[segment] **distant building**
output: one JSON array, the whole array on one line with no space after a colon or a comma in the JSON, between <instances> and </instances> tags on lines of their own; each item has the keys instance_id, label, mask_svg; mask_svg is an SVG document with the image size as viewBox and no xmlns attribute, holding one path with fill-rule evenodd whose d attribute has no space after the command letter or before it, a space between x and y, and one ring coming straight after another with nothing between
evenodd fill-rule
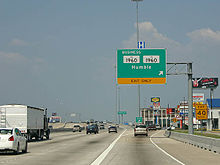
<instances>
[{"instance_id":1,"label":"distant building","mask_svg":"<svg viewBox=\"0 0 220 165\"><path fill-rule=\"evenodd\" d=\"M163 127L167 127L174 124L174 122L172 120L176 117L177 113L177 110L174 108L168 108L170 109L165 108L161 108L157 110L155 110L151 107L152 108L141 108L141 112L143 120L143 124L148 124L146 125L155 124L159 124L163 129Z\"/></svg>"},{"instance_id":2,"label":"distant building","mask_svg":"<svg viewBox=\"0 0 220 165\"><path fill-rule=\"evenodd\" d=\"M219 98L217 99L207 99L207 103L209 108L208 115L207 129L209 130L216 129L220 129L220 100Z\"/></svg>"}]
</instances>

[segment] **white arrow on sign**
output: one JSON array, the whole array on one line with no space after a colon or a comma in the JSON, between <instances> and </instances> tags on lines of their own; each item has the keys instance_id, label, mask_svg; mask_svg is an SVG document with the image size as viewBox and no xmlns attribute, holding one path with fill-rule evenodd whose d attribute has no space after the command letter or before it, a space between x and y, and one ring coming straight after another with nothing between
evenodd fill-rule
<instances>
[{"instance_id":1,"label":"white arrow on sign","mask_svg":"<svg viewBox=\"0 0 220 165\"><path fill-rule=\"evenodd\" d=\"M160 71L159 75L163 75L163 71Z\"/></svg>"}]
</instances>

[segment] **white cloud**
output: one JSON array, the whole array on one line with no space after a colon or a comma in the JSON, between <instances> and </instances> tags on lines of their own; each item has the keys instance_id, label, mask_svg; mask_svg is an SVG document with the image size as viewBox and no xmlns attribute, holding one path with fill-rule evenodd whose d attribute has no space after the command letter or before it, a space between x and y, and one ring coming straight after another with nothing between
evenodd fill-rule
<instances>
[{"instance_id":1,"label":"white cloud","mask_svg":"<svg viewBox=\"0 0 220 165\"><path fill-rule=\"evenodd\" d=\"M4 52L0 51L0 59L3 60L11 62L26 62L27 60L24 56L18 53L10 52Z\"/></svg>"},{"instance_id":2,"label":"white cloud","mask_svg":"<svg viewBox=\"0 0 220 165\"><path fill-rule=\"evenodd\" d=\"M31 58L27 58L19 53L10 52L6 52L0 51L0 63L1 63L0 67L5 68L10 68L12 66L27 68L29 69L26 71L29 71L35 74L39 74L42 73L47 65L46 61L44 59L37 57ZM20 69L16 70L19 71L19 70Z\"/></svg>"},{"instance_id":3,"label":"white cloud","mask_svg":"<svg viewBox=\"0 0 220 165\"><path fill-rule=\"evenodd\" d=\"M17 46L25 46L30 45L28 43L22 40L15 38L11 40L13 41L10 42L10 45Z\"/></svg>"},{"instance_id":4,"label":"white cloud","mask_svg":"<svg viewBox=\"0 0 220 165\"><path fill-rule=\"evenodd\" d=\"M146 41L146 46L149 47L160 47L160 48L164 47L168 47L171 45L175 46L179 46L181 45L177 42L173 40L158 32L158 31L153 25L151 22L143 22L139 23L139 40ZM127 40L123 41L123 43L124 47L129 48L135 48L137 44L135 43L137 42L136 33L132 35L129 40Z\"/></svg>"},{"instance_id":5,"label":"white cloud","mask_svg":"<svg viewBox=\"0 0 220 165\"><path fill-rule=\"evenodd\" d=\"M159 33L156 27L155 28L151 22L143 22L139 24L140 32L140 40L145 40L147 43L147 47L156 48L160 47L161 48L168 48L168 62L193 62L193 71L196 75L207 76L220 76L220 66L219 64L220 58L219 54L220 50L220 31L215 31L209 28L207 29L198 29L193 31L186 34L186 36L190 38L190 40L188 43L184 44L167 37L163 34ZM123 41L123 43L125 48L136 48L136 32L127 40Z\"/></svg>"},{"instance_id":6,"label":"white cloud","mask_svg":"<svg viewBox=\"0 0 220 165\"><path fill-rule=\"evenodd\" d=\"M220 31L216 31L216 32L212 30L209 28L207 29L199 29L189 33L187 33L187 35L190 39L191 38L192 41L199 41L203 40L207 41L210 40L214 40L214 42L220 42Z\"/></svg>"}]
</instances>

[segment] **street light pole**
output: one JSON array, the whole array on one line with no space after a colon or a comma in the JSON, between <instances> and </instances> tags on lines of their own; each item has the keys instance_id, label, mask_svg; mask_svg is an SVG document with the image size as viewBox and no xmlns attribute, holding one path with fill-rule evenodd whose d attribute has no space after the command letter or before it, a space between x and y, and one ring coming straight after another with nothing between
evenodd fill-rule
<instances>
[{"instance_id":1,"label":"street light pole","mask_svg":"<svg viewBox=\"0 0 220 165\"><path fill-rule=\"evenodd\" d=\"M136 22L137 30L137 44L136 42L138 48L139 37L139 33L138 18L138 2L142 1L144 0L132 0L130 1L136 2L136 14L137 24ZM140 100L140 83L138 86L138 114L140 118L141 115Z\"/></svg>"}]
</instances>

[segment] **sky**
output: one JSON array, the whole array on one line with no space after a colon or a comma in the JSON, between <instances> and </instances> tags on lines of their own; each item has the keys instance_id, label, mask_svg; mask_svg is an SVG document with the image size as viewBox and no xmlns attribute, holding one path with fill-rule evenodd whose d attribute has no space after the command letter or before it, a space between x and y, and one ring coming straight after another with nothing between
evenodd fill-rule
<instances>
[{"instance_id":1,"label":"sky","mask_svg":"<svg viewBox=\"0 0 220 165\"><path fill-rule=\"evenodd\" d=\"M7 0L0 0L0 93L0 104L25 104L38 107L44 107L48 109L49 115L53 112L57 112L66 121L79 120L79 115L82 120L94 119L99 120L108 120L115 121L116 107L115 68L116 48L136 48L136 4L130 0L37 0L21 0L17 1ZM139 3L139 22L140 40L145 41L148 48L167 48L167 62L193 62L193 77L220 77L220 24L219 20L220 12L220 0L199 0L195 1L189 0L145 0ZM187 98L187 76L167 76L167 85L141 85L141 107L150 107L150 97L155 96L161 97L161 106L166 108L168 104L173 107L177 106L182 99ZM120 85L120 110L127 110L126 121L134 121L138 113L138 93L137 86ZM204 93L207 99L209 96L209 90L196 90L195 93ZM214 90L214 98L220 98L220 91L219 87ZM73 112L77 117L70 117Z\"/></svg>"}]
</instances>

